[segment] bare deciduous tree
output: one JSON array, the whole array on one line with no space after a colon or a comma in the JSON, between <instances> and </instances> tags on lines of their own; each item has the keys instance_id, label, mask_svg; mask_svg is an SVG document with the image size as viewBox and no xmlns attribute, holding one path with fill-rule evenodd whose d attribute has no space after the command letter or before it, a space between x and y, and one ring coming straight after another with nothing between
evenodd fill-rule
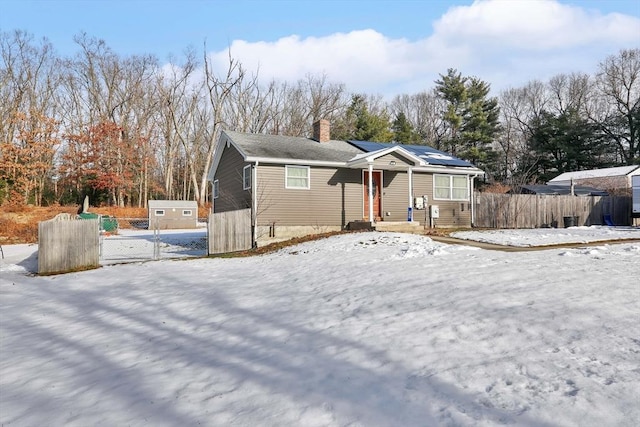
<instances>
[{"instance_id":1,"label":"bare deciduous tree","mask_svg":"<svg viewBox=\"0 0 640 427\"><path fill-rule=\"evenodd\" d=\"M602 131L615 143L622 161L630 165L636 163L640 160L640 49L621 50L617 55L611 55L600 63L597 79L598 88L606 103L607 108L602 110L599 115L593 118L600 126Z\"/></svg>"},{"instance_id":2,"label":"bare deciduous tree","mask_svg":"<svg viewBox=\"0 0 640 427\"><path fill-rule=\"evenodd\" d=\"M390 108L395 117L402 112L424 144L430 145L436 148L440 148L442 139L446 132L446 128L443 118L443 113L446 108L442 99L436 96L435 91L424 91L413 95L409 95L405 94L396 96L391 103Z\"/></svg>"}]
</instances>

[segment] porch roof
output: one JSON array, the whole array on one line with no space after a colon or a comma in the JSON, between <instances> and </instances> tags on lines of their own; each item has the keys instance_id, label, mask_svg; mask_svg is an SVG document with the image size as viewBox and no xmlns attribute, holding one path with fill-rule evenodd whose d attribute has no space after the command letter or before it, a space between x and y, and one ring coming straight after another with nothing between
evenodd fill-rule
<instances>
[{"instance_id":1,"label":"porch roof","mask_svg":"<svg viewBox=\"0 0 640 427\"><path fill-rule=\"evenodd\" d=\"M434 165L455 167L476 168L473 164L464 160L455 157L449 154L425 145L412 145L385 143L366 141L348 140L349 143L367 153L371 153L393 147L400 147L405 151L418 158L427 165Z\"/></svg>"},{"instance_id":2,"label":"porch roof","mask_svg":"<svg viewBox=\"0 0 640 427\"><path fill-rule=\"evenodd\" d=\"M347 165L352 168L366 167L366 165L372 162L376 159L392 153L396 153L408 161L403 164L397 164L395 161L391 164L385 166L385 169L394 170L405 170L411 166L425 166L429 164L412 153L406 150L400 145L395 145L393 146L384 148L374 151L367 152L359 154L350 159Z\"/></svg>"}]
</instances>

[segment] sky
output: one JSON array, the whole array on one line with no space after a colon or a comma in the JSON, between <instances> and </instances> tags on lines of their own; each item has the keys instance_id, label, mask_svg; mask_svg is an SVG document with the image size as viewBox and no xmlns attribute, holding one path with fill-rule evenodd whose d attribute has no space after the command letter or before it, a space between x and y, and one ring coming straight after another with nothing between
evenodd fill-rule
<instances>
[{"instance_id":1,"label":"sky","mask_svg":"<svg viewBox=\"0 0 640 427\"><path fill-rule=\"evenodd\" d=\"M638 271L640 248L638 241L521 252L505 252L438 243L426 236L397 233L366 232L345 234L285 248L263 256L131 263L54 276L32 276L23 269L34 262L34 245L5 245L0 267L0 425L23 426L284 426L316 427L353 426L438 426L637 427L640 419L640 315ZM639 237L640 228L595 226L561 229L472 231L464 237L511 244L581 242L618 237ZM136 245L136 239L122 239L119 254ZM137 241L148 241L152 230Z\"/></svg>"},{"instance_id":2,"label":"sky","mask_svg":"<svg viewBox=\"0 0 640 427\"><path fill-rule=\"evenodd\" d=\"M494 91L520 86L533 79L546 80L556 74L576 72L594 73L600 61L622 49L640 47L640 0L481 0L477 1L359 0L236 1L102 0L0 0L0 31L25 30L37 39L46 37L61 55L70 56L79 51L72 38L82 32L105 41L114 52L122 55L153 54L164 64L171 56L179 58L189 46L201 53L205 47L220 71L224 70L229 52L250 71L257 71L261 80L295 81L309 75L325 75L330 82L344 83L349 91L387 96L431 89L438 76L453 67L466 76L476 76L490 83Z\"/></svg>"}]
</instances>

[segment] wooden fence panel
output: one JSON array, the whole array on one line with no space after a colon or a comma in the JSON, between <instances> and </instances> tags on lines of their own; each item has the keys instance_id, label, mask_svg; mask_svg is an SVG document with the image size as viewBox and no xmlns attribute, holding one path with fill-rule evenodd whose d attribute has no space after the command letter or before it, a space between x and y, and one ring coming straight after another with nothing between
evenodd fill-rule
<instances>
[{"instance_id":1,"label":"wooden fence panel","mask_svg":"<svg viewBox=\"0 0 640 427\"><path fill-rule=\"evenodd\" d=\"M209 217L208 227L209 241L209 254L216 254L247 250L252 247L252 232L251 209L240 210L211 214Z\"/></svg>"},{"instance_id":2,"label":"wooden fence panel","mask_svg":"<svg viewBox=\"0 0 640 427\"><path fill-rule=\"evenodd\" d=\"M486 193L475 193L476 207L474 226L485 228L521 228L564 227L564 217L573 217L576 225L604 225L604 215L609 215L615 225L631 225L631 202L629 196L595 196L579 197L573 196L502 194Z\"/></svg>"},{"instance_id":3,"label":"wooden fence panel","mask_svg":"<svg viewBox=\"0 0 640 427\"><path fill-rule=\"evenodd\" d=\"M99 267L100 245L100 219L88 219L86 220L52 220L40 222L38 226L38 274L54 274Z\"/></svg>"}]
</instances>

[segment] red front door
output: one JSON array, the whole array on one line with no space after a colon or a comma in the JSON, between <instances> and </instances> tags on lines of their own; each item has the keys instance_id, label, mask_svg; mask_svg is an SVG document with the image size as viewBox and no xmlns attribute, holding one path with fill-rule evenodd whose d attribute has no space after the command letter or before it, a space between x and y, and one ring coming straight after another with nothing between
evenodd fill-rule
<instances>
[{"instance_id":1,"label":"red front door","mask_svg":"<svg viewBox=\"0 0 640 427\"><path fill-rule=\"evenodd\" d=\"M382 177L382 171L374 171L372 174L372 178L373 210L373 214L375 221L380 221L381 219L382 206L381 201ZM363 173L363 192L364 196L363 217L365 221L370 221L369 216L369 172L365 170Z\"/></svg>"}]
</instances>

